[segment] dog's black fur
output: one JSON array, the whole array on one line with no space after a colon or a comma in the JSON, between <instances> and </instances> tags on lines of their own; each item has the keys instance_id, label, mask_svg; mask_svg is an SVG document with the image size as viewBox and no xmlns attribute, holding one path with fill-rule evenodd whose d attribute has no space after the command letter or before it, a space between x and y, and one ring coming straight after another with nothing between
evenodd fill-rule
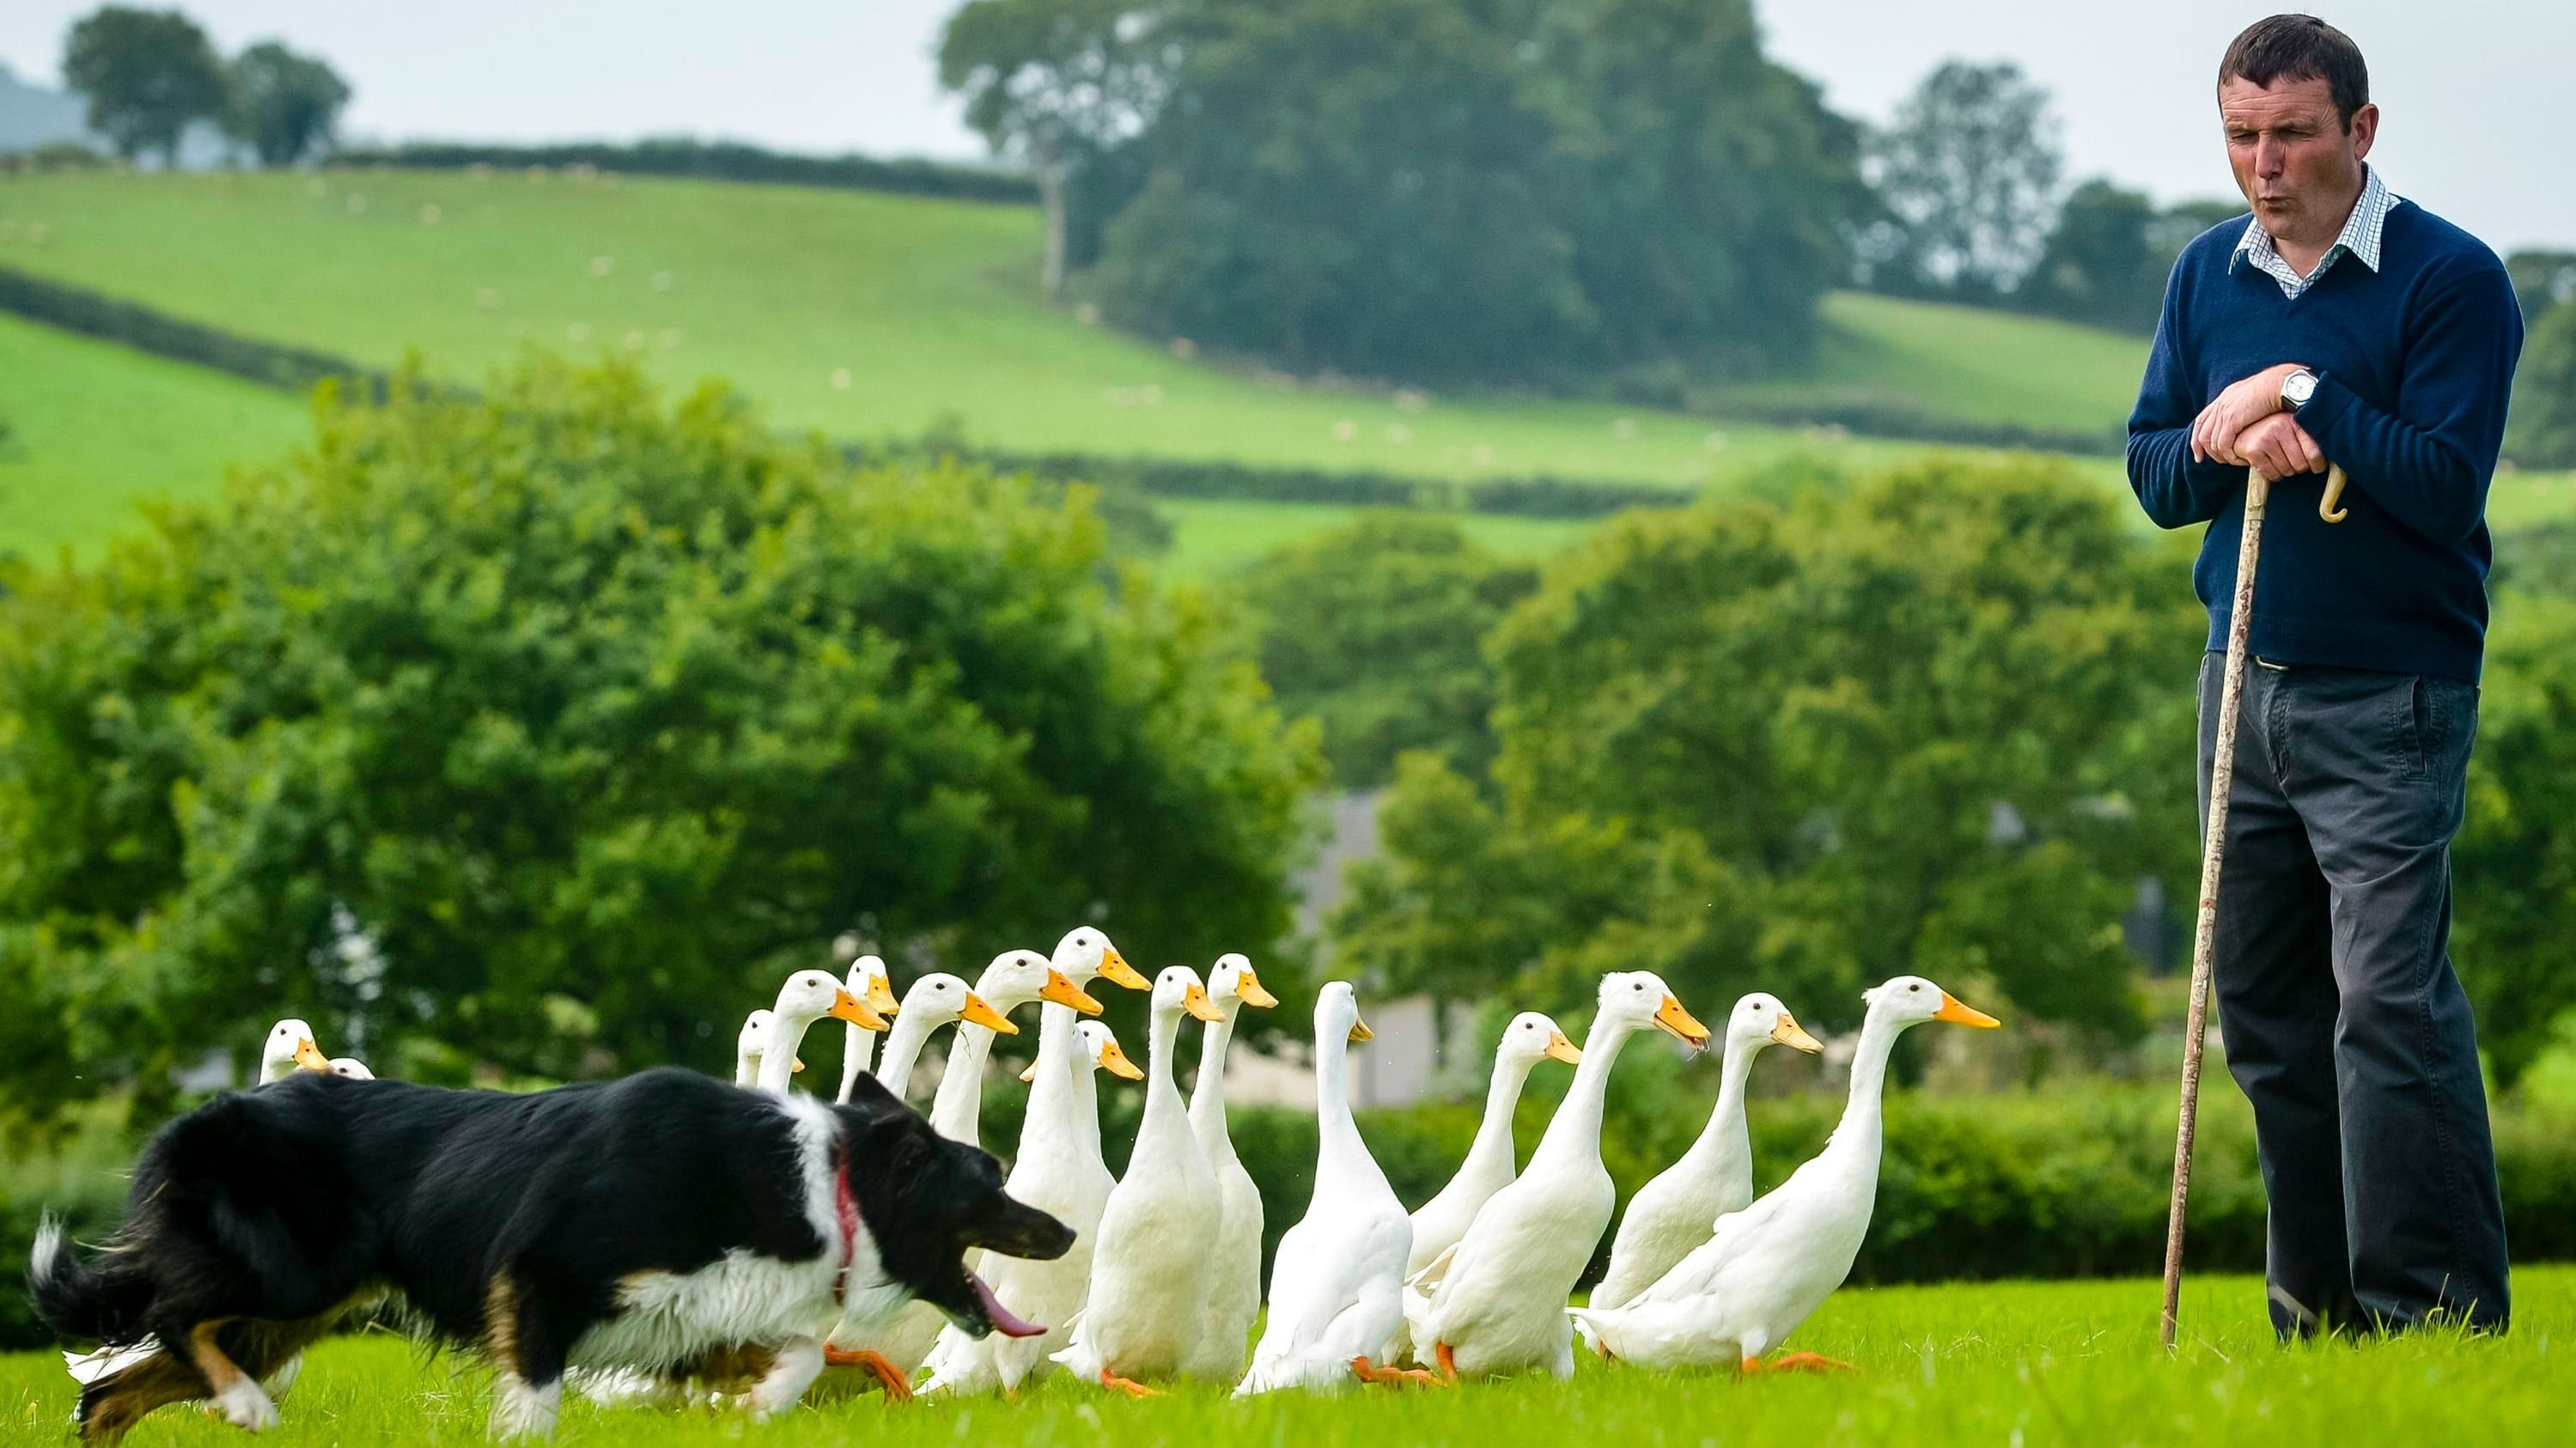
<instances>
[{"instance_id":1,"label":"dog's black fur","mask_svg":"<svg viewBox=\"0 0 2576 1448\"><path fill-rule=\"evenodd\" d=\"M554 1384L581 1334L618 1313L620 1287L635 1273L689 1274L739 1250L792 1263L840 1253L809 1217L804 1163L814 1134L775 1099L685 1071L663 1068L618 1081L519 1095L308 1075L217 1099L166 1126L137 1161L124 1222L95 1263L81 1261L55 1233L41 1238L28 1277L41 1316L66 1342L126 1345L157 1335L163 1350L147 1363L90 1384L79 1405L85 1435L110 1440L162 1403L213 1396L236 1371L260 1379L324 1330L351 1303L396 1292L439 1339L483 1349L526 1383ZM918 1114L863 1076L852 1104L825 1109L863 1222L890 1281L980 1337L994 1326L961 1264L970 1247L1045 1260L1068 1250L1074 1234L1053 1217L1008 1198L993 1156L937 1136Z\"/></svg>"}]
</instances>

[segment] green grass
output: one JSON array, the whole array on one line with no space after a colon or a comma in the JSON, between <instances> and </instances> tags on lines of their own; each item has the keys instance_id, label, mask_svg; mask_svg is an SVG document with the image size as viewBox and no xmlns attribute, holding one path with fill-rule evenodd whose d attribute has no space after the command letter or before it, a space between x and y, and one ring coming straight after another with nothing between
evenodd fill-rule
<instances>
[{"instance_id":1,"label":"green grass","mask_svg":"<svg viewBox=\"0 0 2576 1448\"><path fill-rule=\"evenodd\" d=\"M2517 1329L2495 1341L2431 1334L2366 1344L2275 1348L2263 1321L2260 1283L2240 1278L2193 1280L2185 1296L2186 1348L2170 1361L2155 1347L2153 1282L1987 1285L1843 1292L1827 1303L1794 1344L1857 1363L1858 1377L1783 1376L1744 1383L1728 1371L1673 1376L1585 1361L1570 1387L1538 1376L1437 1391L1226 1401L1208 1388L1186 1388L1158 1400L1128 1403L1057 1378L1012 1403L986 1400L889 1408L871 1396L799 1410L759 1427L706 1411L605 1413L571 1400L557 1441L574 1444L1117 1444L1291 1443L1324 1447L1475 1441L1488 1445L1833 1445L2188 1444L2196 1448L2361 1441L2409 1444L2560 1441L2574 1393L2558 1363L2576 1343L2576 1268L2534 1268L2517 1275ZM478 1442L489 1405L489 1376L451 1357L424 1363L408 1345L378 1335L319 1347L286 1405L277 1444ZM37 1443L59 1433L73 1396L56 1358L28 1354L0 1360L0 1425ZM173 1408L137 1429L134 1445L242 1443L234 1429Z\"/></svg>"},{"instance_id":2,"label":"green grass","mask_svg":"<svg viewBox=\"0 0 2576 1448\"><path fill-rule=\"evenodd\" d=\"M1727 477L1815 443L1796 430L1734 425L1590 402L1438 397L1415 409L1389 395L1264 380L1175 356L1172 348L1087 325L1036 296L1037 215L1026 208L832 191L659 180L534 181L517 174L351 172L318 176L62 174L0 180L0 219L19 223L0 261L245 333L388 364L417 348L444 371L473 376L532 342L570 351L633 350L669 380L725 376L762 401L781 423L852 437L916 433L951 414L985 445L1229 459L1461 478L1539 473L1690 483ZM1856 441L1839 445L1860 460L1894 457L1909 445ZM1910 371L1921 353L1906 350L1889 365ZM1855 315L1872 326L1886 306L1865 305Z\"/></svg>"},{"instance_id":3,"label":"green grass","mask_svg":"<svg viewBox=\"0 0 2576 1448\"><path fill-rule=\"evenodd\" d=\"M93 554L111 533L130 524L137 499L201 496L216 490L229 463L274 457L309 433L309 413L296 399L228 377L0 315L0 413L12 435L0 452L0 549L42 558L64 544Z\"/></svg>"},{"instance_id":4,"label":"green grass","mask_svg":"<svg viewBox=\"0 0 2576 1448\"><path fill-rule=\"evenodd\" d=\"M1173 525L1173 545L1166 572L1178 577L1211 578L1239 570L1276 547L1302 536L1352 521L1361 510L1326 505L1270 504L1217 500L1159 499L1154 505ZM1586 522L1487 515L1461 515L1458 520L1468 537L1506 557L1536 557L1555 552L1583 535L1592 525Z\"/></svg>"}]
</instances>

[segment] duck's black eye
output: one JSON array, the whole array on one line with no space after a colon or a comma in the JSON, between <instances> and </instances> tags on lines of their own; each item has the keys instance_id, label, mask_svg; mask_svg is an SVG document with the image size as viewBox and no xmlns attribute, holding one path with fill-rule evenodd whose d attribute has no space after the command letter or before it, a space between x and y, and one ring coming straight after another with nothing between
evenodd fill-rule
<instances>
[{"instance_id":1,"label":"duck's black eye","mask_svg":"<svg viewBox=\"0 0 2576 1448\"><path fill-rule=\"evenodd\" d=\"M1918 984L1913 984L1909 986L1909 991L1919 993L1922 987Z\"/></svg>"},{"instance_id":2,"label":"duck's black eye","mask_svg":"<svg viewBox=\"0 0 2576 1448\"><path fill-rule=\"evenodd\" d=\"M1645 988L1642 982L1633 984L1633 988L1637 991L1642 992Z\"/></svg>"}]
</instances>

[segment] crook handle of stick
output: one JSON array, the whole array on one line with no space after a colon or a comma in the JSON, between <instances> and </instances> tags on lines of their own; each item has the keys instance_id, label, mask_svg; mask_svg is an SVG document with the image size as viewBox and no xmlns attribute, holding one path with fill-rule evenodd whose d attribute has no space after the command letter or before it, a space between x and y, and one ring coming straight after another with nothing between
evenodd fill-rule
<instances>
[{"instance_id":1,"label":"crook handle of stick","mask_svg":"<svg viewBox=\"0 0 2576 1448\"><path fill-rule=\"evenodd\" d=\"M2341 523L2348 515L2348 510L2340 503L2348 481L2344 469L2338 465L2330 465L2327 479L2319 505L2319 516L2329 524Z\"/></svg>"}]
</instances>

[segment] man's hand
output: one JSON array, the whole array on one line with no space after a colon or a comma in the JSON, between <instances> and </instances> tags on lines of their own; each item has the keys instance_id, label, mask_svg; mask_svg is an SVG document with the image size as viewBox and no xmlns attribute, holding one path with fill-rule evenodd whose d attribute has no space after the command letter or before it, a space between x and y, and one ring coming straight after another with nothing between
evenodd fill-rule
<instances>
[{"instance_id":1,"label":"man's hand","mask_svg":"<svg viewBox=\"0 0 2576 1448\"><path fill-rule=\"evenodd\" d=\"M2237 444L2240 435L2253 424L2279 411L2281 385L2302 364L2284 363L2266 369L2227 387L2196 417L2190 437L2194 461L2244 462Z\"/></svg>"},{"instance_id":2,"label":"man's hand","mask_svg":"<svg viewBox=\"0 0 2576 1448\"><path fill-rule=\"evenodd\" d=\"M2324 471L2328 463L2318 443L2288 413L2276 412L2255 422L2236 436L2233 446L2216 455L2223 462L2251 467L2266 478L2277 480L2298 474Z\"/></svg>"}]
</instances>

